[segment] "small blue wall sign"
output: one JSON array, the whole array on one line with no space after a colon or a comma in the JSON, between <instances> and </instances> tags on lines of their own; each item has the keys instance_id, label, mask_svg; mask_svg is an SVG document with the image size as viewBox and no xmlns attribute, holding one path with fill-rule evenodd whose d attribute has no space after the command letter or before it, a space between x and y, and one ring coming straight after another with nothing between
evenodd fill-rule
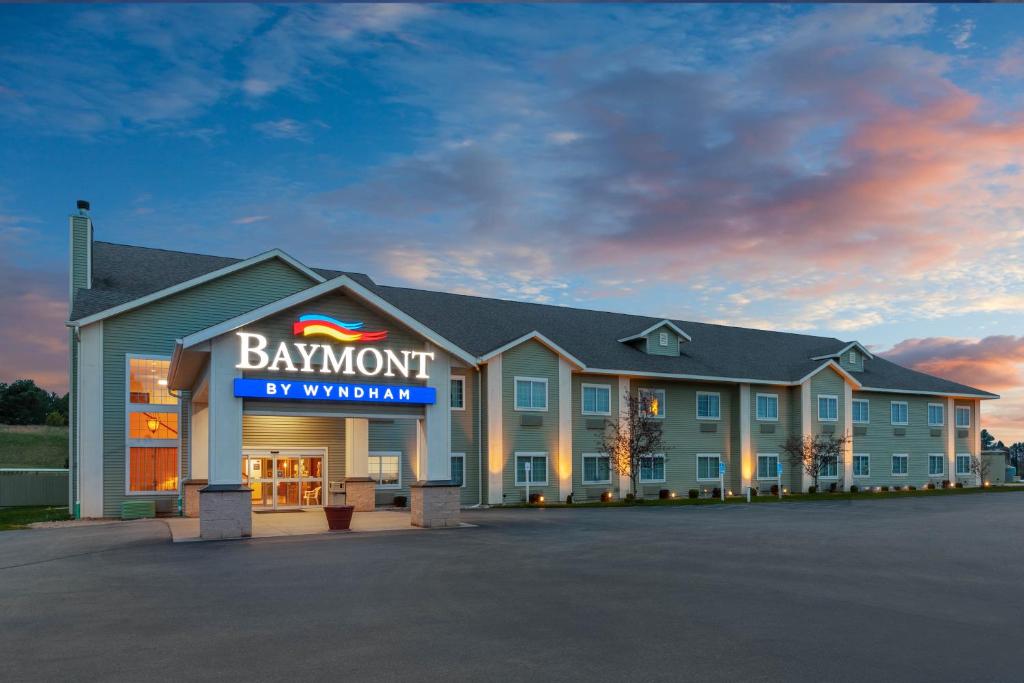
<instances>
[{"instance_id":1,"label":"small blue wall sign","mask_svg":"<svg viewBox=\"0 0 1024 683\"><path fill-rule=\"evenodd\" d=\"M436 389L432 387L397 385L378 385L289 380L275 380L236 378L234 382L234 393L235 397L282 400L385 403L384 404L418 405L434 404L436 400Z\"/></svg>"}]
</instances>

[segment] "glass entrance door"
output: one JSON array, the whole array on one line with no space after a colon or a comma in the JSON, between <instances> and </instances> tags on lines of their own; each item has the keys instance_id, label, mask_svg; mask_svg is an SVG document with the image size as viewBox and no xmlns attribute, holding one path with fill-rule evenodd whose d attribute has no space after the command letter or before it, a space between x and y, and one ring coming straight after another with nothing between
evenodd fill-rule
<instances>
[{"instance_id":1,"label":"glass entrance door","mask_svg":"<svg viewBox=\"0 0 1024 683\"><path fill-rule=\"evenodd\" d=\"M323 497L323 473L324 455L322 451L290 449L269 451L245 451L242 458L242 483L252 489L252 505L255 510L282 510L321 506Z\"/></svg>"}]
</instances>

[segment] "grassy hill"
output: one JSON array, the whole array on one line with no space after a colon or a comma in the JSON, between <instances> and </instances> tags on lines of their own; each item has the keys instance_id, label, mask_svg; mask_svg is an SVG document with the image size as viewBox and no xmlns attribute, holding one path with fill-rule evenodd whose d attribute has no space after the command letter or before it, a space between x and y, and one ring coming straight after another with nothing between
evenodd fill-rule
<instances>
[{"instance_id":1,"label":"grassy hill","mask_svg":"<svg viewBox=\"0 0 1024 683\"><path fill-rule=\"evenodd\" d=\"M65 467L68 455L68 427L32 426L0 425L0 467L25 467L56 468Z\"/></svg>"}]
</instances>

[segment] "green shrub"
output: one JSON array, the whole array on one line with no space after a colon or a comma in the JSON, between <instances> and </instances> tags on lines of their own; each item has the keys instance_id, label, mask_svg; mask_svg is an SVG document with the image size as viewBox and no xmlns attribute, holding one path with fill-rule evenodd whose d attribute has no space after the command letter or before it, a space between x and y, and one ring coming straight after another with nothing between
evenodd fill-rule
<instances>
[{"instance_id":1,"label":"green shrub","mask_svg":"<svg viewBox=\"0 0 1024 683\"><path fill-rule=\"evenodd\" d=\"M890 489L888 485L884 485L882 486L881 487L881 491L884 492L888 492Z\"/></svg>"},{"instance_id":2,"label":"green shrub","mask_svg":"<svg viewBox=\"0 0 1024 683\"><path fill-rule=\"evenodd\" d=\"M688 497L691 499L695 499L699 497L699 490L697 489L689 489L688 493Z\"/></svg>"},{"instance_id":3,"label":"green shrub","mask_svg":"<svg viewBox=\"0 0 1024 683\"><path fill-rule=\"evenodd\" d=\"M770 491L771 489L771 493L773 496L777 496L779 492L779 486L777 485L772 485Z\"/></svg>"},{"instance_id":4,"label":"green shrub","mask_svg":"<svg viewBox=\"0 0 1024 683\"><path fill-rule=\"evenodd\" d=\"M531 493L529 496L529 504L539 504L544 502L544 498L542 494L538 493Z\"/></svg>"},{"instance_id":5,"label":"green shrub","mask_svg":"<svg viewBox=\"0 0 1024 683\"><path fill-rule=\"evenodd\" d=\"M717 499L721 498L721 489L717 487L715 487L712 491L711 497Z\"/></svg>"},{"instance_id":6,"label":"green shrub","mask_svg":"<svg viewBox=\"0 0 1024 683\"><path fill-rule=\"evenodd\" d=\"M398 508L402 508L406 507L407 503L407 496L394 496L393 502L393 506Z\"/></svg>"},{"instance_id":7,"label":"green shrub","mask_svg":"<svg viewBox=\"0 0 1024 683\"><path fill-rule=\"evenodd\" d=\"M963 483L958 481L955 485L955 488L960 489L964 488L964 487Z\"/></svg>"},{"instance_id":8,"label":"green shrub","mask_svg":"<svg viewBox=\"0 0 1024 683\"><path fill-rule=\"evenodd\" d=\"M936 487L934 483L930 482L924 486L928 490L934 490Z\"/></svg>"},{"instance_id":9,"label":"green shrub","mask_svg":"<svg viewBox=\"0 0 1024 683\"><path fill-rule=\"evenodd\" d=\"M908 485L907 489L910 491L914 491L918 489L917 488L915 485Z\"/></svg>"},{"instance_id":10,"label":"green shrub","mask_svg":"<svg viewBox=\"0 0 1024 683\"><path fill-rule=\"evenodd\" d=\"M64 415L57 411L51 411L46 415L45 422L46 426L52 426L56 427L67 426L67 419Z\"/></svg>"},{"instance_id":11,"label":"green shrub","mask_svg":"<svg viewBox=\"0 0 1024 683\"><path fill-rule=\"evenodd\" d=\"M813 485L808 488L808 494L815 494L817 491L817 487Z\"/></svg>"},{"instance_id":12,"label":"green shrub","mask_svg":"<svg viewBox=\"0 0 1024 683\"><path fill-rule=\"evenodd\" d=\"M838 490L838 486L837 482L832 482L829 487L829 492L832 493L836 493Z\"/></svg>"},{"instance_id":13,"label":"green shrub","mask_svg":"<svg viewBox=\"0 0 1024 683\"><path fill-rule=\"evenodd\" d=\"M858 493L860 488L856 485L851 485L850 490L851 493Z\"/></svg>"},{"instance_id":14,"label":"green shrub","mask_svg":"<svg viewBox=\"0 0 1024 683\"><path fill-rule=\"evenodd\" d=\"M671 491L668 489L659 489L659 499L669 499L671 496Z\"/></svg>"}]
</instances>

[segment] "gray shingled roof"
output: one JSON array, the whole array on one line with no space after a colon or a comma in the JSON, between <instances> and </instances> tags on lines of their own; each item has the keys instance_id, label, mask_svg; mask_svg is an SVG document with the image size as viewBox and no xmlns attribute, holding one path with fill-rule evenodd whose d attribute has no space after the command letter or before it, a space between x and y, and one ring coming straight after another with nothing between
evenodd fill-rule
<instances>
[{"instance_id":1,"label":"gray shingled roof","mask_svg":"<svg viewBox=\"0 0 1024 683\"><path fill-rule=\"evenodd\" d=\"M743 328L680 320L671 320L693 338L682 345L680 357L648 355L633 345L616 341L651 327L663 318L581 309L379 285L365 274L333 270L313 269L325 278L347 275L471 354L481 356L536 330L592 368L645 373L667 373L739 379L797 381L822 364L811 358L839 352L848 342L834 338ZM106 243L93 242L93 289L77 291L71 317L73 321L238 262L238 259ZM865 387L996 396L984 391L912 370L877 357L865 360L865 370L855 376Z\"/></svg>"}]
</instances>

